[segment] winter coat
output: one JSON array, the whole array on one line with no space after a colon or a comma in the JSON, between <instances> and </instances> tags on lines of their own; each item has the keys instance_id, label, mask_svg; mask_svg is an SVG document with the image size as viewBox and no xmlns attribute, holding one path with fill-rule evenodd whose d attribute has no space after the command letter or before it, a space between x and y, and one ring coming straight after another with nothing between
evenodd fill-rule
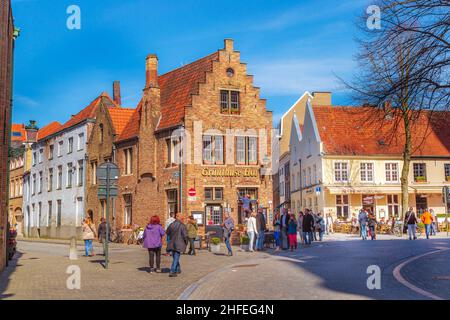
<instances>
[{"instance_id":1,"label":"winter coat","mask_svg":"<svg viewBox=\"0 0 450 320\"><path fill-rule=\"evenodd\" d=\"M417 224L418 221L416 216L414 212L412 211L408 211L406 214L406 222L408 225L412 225Z\"/></svg>"},{"instance_id":2,"label":"winter coat","mask_svg":"<svg viewBox=\"0 0 450 320\"><path fill-rule=\"evenodd\" d=\"M106 222L103 222L99 224L97 235L98 235L99 239L104 240L102 239L106 239Z\"/></svg>"},{"instance_id":3,"label":"winter coat","mask_svg":"<svg viewBox=\"0 0 450 320\"><path fill-rule=\"evenodd\" d=\"M377 221L375 215L372 215L368 217L368 226L371 227L376 227L377 225Z\"/></svg>"},{"instance_id":4,"label":"winter coat","mask_svg":"<svg viewBox=\"0 0 450 320\"><path fill-rule=\"evenodd\" d=\"M312 232L314 223L314 219L312 215L310 214L306 214L303 219L303 224L302 226L303 232Z\"/></svg>"},{"instance_id":5,"label":"winter coat","mask_svg":"<svg viewBox=\"0 0 450 320\"><path fill-rule=\"evenodd\" d=\"M189 222L186 226L186 227L188 234L188 238L194 239L197 238L198 231L198 227L196 222Z\"/></svg>"},{"instance_id":6,"label":"winter coat","mask_svg":"<svg viewBox=\"0 0 450 320\"><path fill-rule=\"evenodd\" d=\"M361 225L365 225L367 223L368 219L367 214L363 212L361 212L360 214L359 212L358 220Z\"/></svg>"},{"instance_id":7,"label":"winter coat","mask_svg":"<svg viewBox=\"0 0 450 320\"><path fill-rule=\"evenodd\" d=\"M226 239L230 238L232 233L234 229L234 222L232 218L230 217L226 219L222 225L223 233L223 237Z\"/></svg>"},{"instance_id":8,"label":"winter coat","mask_svg":"<svg viewBox=\"0 0 450 320\"><path fill-rule=\"evenodd\" d=\"M83 240L91 240L95 239L95 226L92 224L90 224L84 223L82 227L82 236Z\"/></svg>"},{"instance_id":9,"label":"winter coat","mask_svg":"<svg viewBox=\"0 0 450 320\"><path fill-rule=\"evenodd\" d=\"M185 252L187 246L188 240L187 230L185 225L178 220L176 220L170 224L166 232L170 239L169 243L167 247L167 251L184 252Z\"/></svg>"},{"instance_id":10,"label":"winter coat","mask_svg":"<svg viewBox=\"0 0 450 320\"><path fill-rule=\"evenodd\" d=\"M143 247L149 249L159 248L162 247L162 238L165 234L165 232L163 228L160 224L148 224L144 231L143 238Z\"/></svg>"},{"instance_id":11,"label":"winter coat","mask_svg":"<svg viewBox=\"0 0 450 320\"><path fill-rule=\"evenodd\" d=\"M260 212L256 215L256 220L257 230L260 231L264 232L266 228L266 223L264 215Z\"/></svg>"},{"instance_id":12,"label":"winter coat","mask_svg":"<svg viewBox=\"0 0 450 320\"><path fill-rule=\"evenodd\" d=\"M432 215L427 211L423 213L421 217L421 221L426 225L428 225L432 223L433 219Z\"/></svg>"},{"instance_id":13,"label":"winter coat","mask_svg":"<svg viewBox=\"0 0 450 320\"><path fill-rule=\"evenodd\" d=\"M288 225L288 232L286 233L291 234L297 234L297 222L296 224L295 220L291 220Z\"/></svg>"},{"instance_id":14,"label":"winter coat","mask_svg":"<svg viewBox=\"0 0 450 320\"><path fill-rule=\"evenodd\" d=\"M247 232L254 232L258 235L257 224L255 217L250 217L247 222Z\"/></svg>"}]
</instances>

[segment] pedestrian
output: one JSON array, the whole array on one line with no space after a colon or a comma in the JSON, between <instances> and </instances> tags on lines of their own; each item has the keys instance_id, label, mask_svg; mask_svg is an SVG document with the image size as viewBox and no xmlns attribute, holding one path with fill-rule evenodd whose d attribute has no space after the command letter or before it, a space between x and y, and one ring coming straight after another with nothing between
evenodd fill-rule
<instances>
[{"instance_id":1,"label":"pedestrian","mask_svg":"<svg viewBox=\"0 0 450 320\"><path fill-rule=\"evenodd\" d=\"M305 243L307 244L311 244L313 235L312 233L314 221L314 219L309 209L305 209L305 215L303 219L303 224L302 226L303 232L305 236Z\"/></svg>"},{"instance_id":2,"label":"pedestrian","mask_svg":"<svg viewBox=\"0 0 450 320\"><path fill-rule=\"evenodd\" d=\"M334 233L334 227L333 222L334 224L333 218L330 213L328 213L326 218L327 226L327 234Z\"/></svg>"},{"instance_id":3,"label":"pedestrian","mask_svg":"<svg viewBox=\"0 0 450 320\"><path fill-rule=\"evenodd\" d=\"M376 238L376 229L378 222L377 222L375 214L371 212L369 212L368 218L368 222L367 222L369 227L371 238L371 240L375 240Z\"/></svg>"},{"instance_id":4,"label":"pedestrian","mask_svg":"<svg viewBox=\"0 0 450 320\"><path fill-rule=\"evenodd\" d=\"M198 227L197 222L192 215L188 218L188 222L186 226L188 234L189 248L188 254L191 255L196 255L195 248L195 241L197 237L198 233Z\"/></svg>"},{"instance_id":5,"label":"pedestrian","mask_svg":"<svg viewBox=\"0 0 450 320\"><path fill-rule=\"evenodd\" d=\"M247 221L247 234L249 238L249 250L250 252L254 252L255 236L259 235L258 234L257 226L256 215L253 211L250 215L249 219Z\"/></svg>"},{"instance_id":6,"label":"pedestrian","mask_svg":"<svg viewBox=\"0 0 450 320\"><path fill-rule=\"evenodd\" d=\"M168 253L171 253L173 259L172 264L170 270L169 277L175 277L181 273L180 262L181 253L185 251L187 246L188 238L186 226L182 222L177 214L174 214L174 220L168 227L166 231L167 236L170 240L167 246Z\"/></svg>"},{"instance_id":7,"label":"pedestrian","mask_svg":"<svg viewBox=\"0 0 450 320\"><path fill-rule=\"evenodd\" d=\"M285 208L283 208L283 213L280 220L281 240L281 249L283 250L287 250L289 247L287 232L289 220L289 217Z\"/></svg>"},{"instance_id":8,"label":"pedestrian","mask_svg":"<svg viewBox=\"0 0 450 320\"><path fill-rule=\"evenodd\" d=\"M406 218L405 223L407 224L409 240L415 240L417 239L416 234L416 229L418 220L417 219L415 212L414 212L412 207L410 207L408 211L406 213Z\"/></svg>"},{"instance_id":9,"label":"pedestrian","mask_svg":"<svg viewBox=\"0 0 450 320\"><path fill-rule=\"evenodd\" d=\"M358 220L355 214L353 212L351 220L351 233L359 233L360 235L360 230L357 229L359 229L358 226L359 225Z\"/></svg>"},{"instance_id":10,"label":"pedestrian","mask_svg":"<svg viewBox=\"0 0 450 320\"><path fill-rule=\"evenodd\" d=\"M238 191L237 193L238 198L242 203L242 207L244 215L243 219L244 218L248 218L250 215L252 211L252 207L251 198L249 194L246 194L245 197L241 197Z\"/></svg>"},{"instance_id":11,"label":"pedestrian","mask_svg":"<svg viewBox=\"0 0 450 320\"><path fill-rule=\"evenodd\" d=\"M323 237L325 230L325 223L321 213L320 211L317 216L317 223L316 223L319 234L319 241L323 241Z\"/></svg>"},{"instance_id":12,"label":"pedestrian","mask_svg":"<svg viewBox=\"0 0 450 320\"><path fill-rule=\"evenodd\" d=\"M169 218L165 220L165 228L166 232L167 232L169 225L175 221L175 214L174 212L170 212L169 214ZM168 248L170 240L170 237L167 233L166 238L166 251L165 256L168 256L169 254Z\"/></svg>"},{"instance_id":13,"label":"pedestrian","mask_svg":"<svg viewBox=\"0 0 450 320\"><path fill-rule=\"evenodd\" d=\"M298 246L297 241L297 222L295 217L296 216L292 214L289 221L288 226L288 233L290 249L292 252L295 248L296 251Z\"/></svg>"},{"instance_id":14,"label":"pedestrian","mask_svg":"<svg viewBox=\"0 0 450 320\"><path fill-rule=\"evenodd\" d=\"M278 251L280 250L280 246L281 228L281 219L279 211L277 211L273 220L274 232L274 236L276 247L276 251Z\"/></svg>"},{"instance_id":15,"label":"pedestrian","mask_svg":"<svg viewBox=\"0 0 450 320\"><path fill-rule=\"evenodd\" d=\"M93 241L96 237L95 231L95 227L90 218L91 217L88 217L84 219L82 226L82 237L84 241L85 245L85 254L86 258L88 256L92 257L94 254L93 245Z\"/></svg>"},{"instance_id":16,"label":"pedestrian","mask_svg":"<svg viewBox=\"0 0 450 320\"><path fill-rule=\"evenodd\" d=\"M149 261L150 273L156 272L159 273L161 272L160 263L161 265L161 256L162 240L165 234L165 231L161 225L159 216L155 215L151 217L151 218L143 233L143 247L148 250L149 257ZM156 256L156 269L154 268L155 258Z\"/></svg>"},{"instance_id":17,"label":"pedestrian","mask_svg":"<svg viewBox=\"0 0 450 320\"><path fill-rule=\"evenodd\" d=\"M433 209L429 209L431 210L429 211L431 215L433 220L432 219L431 228L431 235L435 236L436 235L438 230L437 225L437 219L436 214L435 214Z\"/></svg>"},{"instance_id":18,"label":"pedestrian","mask_svg":"<svg viewBox=\"0 0 450 320\"><path fill-rule=\"evenodd\" d=\"M103 255L105 255L106 251L106 230L107 228L106 223L106 219L101 217L97 232L98 240L103 246ZM111 237L108 237L108 242L110 238Z\"/></svg>"},{"instance_id":19,"label":"pedestrian","mask_svg":"<svg viewBox=\"0 0 450 320\"><path fill-rule=\"evenodd\" d=\"M426 237L428 239L429 239L431 227L431 223L433 222L433 218L430 212L426 209L424 213L422 214L421 219L425 227Z\"/></svg>"},{"instance_id":20,"label":"pedestrian","mask_svg":"<svg viewBox=\"0 0 450 320\"><path fill-rule=\"evenodd\" d=\"M317 224L317 215L311 210L310 212L313 218L312 234L313 236L311 240L311 241L315 241L319 240L317 238L316 232L318 231Z\"/></svg>"},{"instance_id":21,"label":"pedestrian","mask_svg":"<svg viewBox=\"0 0 450 320\"><path fill-rule=\"evenodd\" d=\"M230 242L232 233L234 230L234 221L231 216L228 212L225 215L225 219L223 223L222 224L223 234L228 252L227 256L231 256L233 255L232 248Z\"/></svg>"},{"instance_id":22,"label":"pedestrian","mask_svg":"<svg viewBox=\"0 0 450 320\"><path fill-rule=\"evenodd\" d=\"M262 208L259 208L256 217L256 224L258 233L257 236L257 243L256 247L257 251L263 251L264 249L264 243L266 227L266 221L263 212Z\"/></svg>"},{"instance_id":23,"label":"pedestrian","mask_svg":"<svg viewBox=\"0 0 450 320\"><path fill-rule=\"evenodd\" d=\"M358 220L360 227L360 234L363 240L366 240L367 238L367 226L368 218L366 213L365 210L361 209L359 213Z\"/></svg>"},{"instance_id":24,"label":"pedestrian","mask_svg":"<svg viewBox=\"0 0 450 320\"><path fill-rule=\"evenodd\" d=\"M304 235L303 230L303 223L304 213L301 211L299 211L299 213L297 221L297 225L298 231L300 238L301 243L305 243Z\"/></svg>"}]
</instances>

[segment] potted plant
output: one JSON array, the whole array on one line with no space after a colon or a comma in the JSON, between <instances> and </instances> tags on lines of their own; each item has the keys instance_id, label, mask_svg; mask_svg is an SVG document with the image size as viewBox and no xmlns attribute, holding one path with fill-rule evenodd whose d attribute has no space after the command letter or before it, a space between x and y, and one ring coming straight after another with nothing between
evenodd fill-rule
<instances>
[{"instance_id":1,"label":"potted plant","mask_svg":"<svg viewBox=\"0 0 450 320\"><path fill-rule=\"evenodd\" d=\"M250 240L248 236L246 235L242 235L240 239L241 247L242 250L247 251L249 250L249 244Z\"/></svg>"},{"instance_id":2,"label":"potted plant","mask_svg":"<svg viewBox=\"0 0 450 320\"><path fill-rule=\"evenodd\" d=\"M216 254L220 253L220 242L221 242L220 238L216 237L213 237L211 240L210 249L211 247L211 252Z\"/></svg>"},{"instance_id":3,"label":"potted plant","mask_svg":"<svg viewBox=\"0 0 450 320\"><path fill-rule=\"evenodd\" d=\"M424 176L419 176L415 177L415 182L426 182L426 177Z\"/></svg>"},{"instance_id":4,"label":"potted plant","mask_svg":"<svg viewBox=\"0 0 450 320\"><path fill-rule=\"evenodd\" d=\"M446 181L449 182L450 182L450 176L446 176Z\"/></svg>"}]
</instances>

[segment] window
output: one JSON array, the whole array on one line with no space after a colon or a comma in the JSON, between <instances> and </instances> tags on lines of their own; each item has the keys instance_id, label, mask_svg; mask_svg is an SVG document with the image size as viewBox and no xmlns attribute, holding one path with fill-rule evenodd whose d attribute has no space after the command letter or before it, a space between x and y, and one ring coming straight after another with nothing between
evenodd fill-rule
<instances>
[{"instance_id":1,"label":"window","mask_svg":"<svg viewBox=\"0 0 450 320\"><path fill-rule=\"evenodd\" d=\"M19 196L23 196L23 180L24 179L20 178L19 183Z\"/></svg>"},{"instance_id":2,"label":"window","mask_svg":"<svg viewBox=\"0 0 450 320\"><path fill-rule=\"evenodd\" d=\"M32 195L35 195L36 189L36 174L33 174L32 179Z\"/></svg>"},{"instance_id":3,"label":"window","mask_svg":"<svg viewBox=\"0 0 450 320\"><path fill-rule=\"evenodd\" d=\"M69 154L73 152L73 137L70 137L68 140L68 149L67 153Z\"/></svg>"},{"instance_id":4,"label":"window","mask_svg":"<svg viewBox=\"0 0 450 320\"><path fill-rule=\"evenodd\" d=\"M33 152L32 160L32 164L34 167L37 163L37 152Z\"/></svg>"},{"instance_id":5,"label":"window","mask_svg":"<svg viewBox=\"0 0 450 320\"><path fill-rule=\"evenodd\" d=\"M171 138L173 139L166 139L167 149L168 154L167 152L168 166L170 166L177 165L181 163L181 147L180 140L175 138Z\"/></svg>"},{"instance_id":6,"label":"window","mask_svg":"<svg viewBox=\"0 0 450 320\"><path fill-rule=\"evenodd\" d=\"M57 200L57 225L58 227L61 226L62 222L62 205L61 200Z\"/></svg>"},{"instance_id":7,"label":"window","mask_svg":"<svg viewBox=\"0 0 450 320\"><path fill-rule=\"evenodd\" d=\"M205 208L206 218L207 224L210 225L219 225L221 224L223 220L222 215L222 206L218 205L207 205Z\"/></svg>"},{"instance_id":8,"label":"window","mask_svg":"<svg viewBox=\"0 0 450 320\"><path fill-rule=\"evenodd\" d=\"M83 186L84 172L84 165L83 160L79 160L78 163L77 180L77 186Z\"/></svg>"},{"instance_id":9,"label":"window","mask_svg":"<svg viewBox=\"0 0 450 320\"><path fill-rule=\"evenodd\" d=\"M125 175L131 175L132 173L132 152L132 148L128 148L124 150L125 166Z\"/></svg>"},{"instance_id":10,"label":"window","mask_svg":"<svg viewBox=\"0 0 450 320\"><path fill-rule=\"evenodd\" d=\"M78 151L83 150L85 142L84 135L84 133L80 133L78 136L78 140L77 149Z\"/></svg>"},{"instance_id":11,"label":"window","mask_svg":"<svg viewBox=\"0 0 450 320\"><path fill-rule=\"evenodd\" d=\"M346 162L335 162L334 166L335 176L335 181L338 182L347 182L348 180L348 163Z\"/></svg>"},{"instance_id":12,"label":"window","mask_svg":"<svg viewBox=\"0 0 450 320\"><path fill-rule=\"evenodd\" d=\"M360 178L362 182L373 182L373 178L374 174L373 169L373 163L361 163L360 166Z\"/></svg>"},{"instance_id":13,"label":"window","mask_svg":"<svg viewBox=\"0 0 450 320\"><path fill-rule=\"evenodd\" d=\"M318 184L317 175L317 169L316 165L313 165L313 178L314 184Z\"/></svg>"},{"instance_id":14,"label":"window","mask_svg":"<svg viewBox=\"0 0 450 320\"><path fill-rule=\"evenodd\" d=\"M125 195L124 196L124 225L131 225L132 223L132 196L131 194L127 194Z\"/></svg>"},{"instance_id":15,"label":"window","mask_svg":"<svg viewBox=\"0 0 450 320\"><path fill-rule=\"evenodd\" d=\"M303 169L303 187L306 187L307 183L306 182L307 180L306 169Z\"/></svg>"},{"instance_id":16,"label":"window","mask_svg":"<svg viewBox=\"0 0 450 320\"><path fill-rule=\"evenodd\" d=\"M101 216L102 218L106 218L106 201L105 199L101 199L100 201L101 209Z\"/></svg>"},{"instance_id":17,"label":"window","mask_svg":"<svg viewBox=\"0 0 450 320\"><path fill-rule=\"evenodd\" d=\"M67 175L66 188L70 188L72 187L73 173L73 167L72 163L68 163L67 168Z\"/></svg>"},{"instance_id":18,"label":"window","mask_svg":"<svg viewBox=\"0 0 450 320\"><path fill-rule=\"evenodd\" d=\"M398 195L387 195L388 213L388 215L390 218L394 216L397 217L399 217L399 199Z\"/></svg>"},{"instance_id":19,"label":"window","mask_svg":"<svg viewBox=\"0 0 450 320\"><path fill-rule=\"evenodd\" d=\"M49 168L48 175L48 191L51 192L53 188L53 168Z\"/></svg>"},{"instance_id":20,"label":"window","mask_svg":"<svg viewBox=\"0 0 450 320\"><path fill-rule=\"evenodd\" d=\"M62 166L58 166L57 171L58 171L57 174L58 175L57 178L57 188L58 190L62 188Z\"/></svg>"},{"instance_id":21,"label":"window","mask_svg":"<svg viewBox=\"0 0 450 320\"><path fill-rule=\"evenodd\" d=\"M100 143L103 143L104 141L104 128L103 124L101 124L99 125L100 131Z\"/></svg>"},{"instance_id":22,"label":"window","mask_svg":"<svg viewBox=\"0 0 450 320\"><path fill-rule=\"evenodd\" d=\"M219 165L224 163L224 147L223 136L203 136L203 164L215 164Z\"/></svg>"},{"instance_id":23,"label":"window","mask_svg":"<svg viewBox=\"0 0 450 320\"><path fill-rule=\"evenodd\" d=\"M241 188L237 190L239 191L238 192L240 196L240 197L244 197L248 194L252 200L257 200L258 198L258 189L256 188Z\"/></svg>"},{"instance_id":24,"label":"window","mask_svg":"<svg viewBox=\"0 0 450 320\"><path fill-rule=\"evenodd\" d=\"M48 201L48 210L47 225L50 226L52 225L52 201Z\"/></svg>"},{"instance_id":25,"label":"window","mask_svg":"<svg viewBox=\"0 0 450 320\"><path fill-rule=\"evenodd\" d=\"M311 167L308 167L308 185L312 185L312 176Z\"/></svg>"},{"instance_id":26,"label":"window","mask_svg":"<svg viewBox=\"0 0 450 320\"><path fill-rule=\"evenodd\" d=\"M60 141L58 144L58 148L57 152L59 158L60 157L62 156L63 142L64 141Z\"/></svg>"},{"instance_id":27,"label":"window","mask_svg":"<svg viewBox=\"0 0 450 320\"><path fill-rule=\"evenodd\" d=\"M41 170L39 173L38 193L41 193L43 188L43 174Z\"/></svg>"},{"instance_id":28,"label":"window","mask_svg":"<svg viewBox=\"0 0 450 320\"><path fill-rule=\"evenodd\" d=\"M224 114L239 114L240 112L240 103L239 92L237 91L221 90L220 93L220 101L221 113Z\"/></svg>"},{"instance_id":29,"label":"window","mask_svg":"<svg viewBox=\"0 0 450 320\"><path fill-rule=\"evenodd\" d=\"M236 150L236 160L237 164L242 165L257 165L257 141L258 141L256 137L244 137L240 136L237 137Z\"/></svg>"},{"instance_id":30,"label":"window","mask_svg":"<svg viewBox=\"0 0 450 320\"><path fill-rule=\"evenodd\" d=\"M92 185L96 185L97 183L97 177L96 173L97 167L97 162L95 161L93 162L91 162L91 175L92 173L91 179L91 183Z\"/></svg>"},{"instance_id":31,"label":"window","mask_svg":"<svg viewBox=\"0 0 450 320\"><path fill-rule=\"evenodd\" d=\"M385 168L386 182L398 182L399 175L398 170L398 164L396 163L386 163L385 166Z\"/></svg>"},{"instance_id":32,"label":"window","mask_svg":"<svg viewBox=\"0 0 450 320\"><path fill-rule=\"evenodd\" d=\"M413 169L414 181L417 182L425 182L427 181L426 172L426 164L424 163L414 163L413 165Z\"/></svg>"},{"instance_id":33,"label":"window","mask_svg":"<svg viewBox=\"0 0 450 320\"><path fill-rule=\"evenodd\" d=\"M450 163L446 163L445 165L444 163L445 178L447 182L450 182Z\"/></svg>"},{"instance_id":34,"label":"window","mask_svg":"<svg viewBox=\"0 0 450 320\"><path fill-rule=\"evenodd\" d=\"M168 214L174 213L175 214L178 210L177 193L177 189L170 189L172 190L167 190L167 198L168 210Z\"/></svg>"},{"instance_id":35,"label":"window","mask_svg":"<svg viewBox=\"0 0 450 320\"><path fill-rule=\"evenodd\" d=\"M343 218L347 219L349 215L349 200L348 195L336 195L336 205L337 217L339 218Z\"/></svg>"},{"instance_id":36,"label":"window","mask_svg":"<svg viewBox=\"0 0 450 320\"><path fill-rule=\"evenodd\" d=\"M217 188L219 187L214 188L210 187L212 188L205 188L205 201L222 201L223 199L223 188Z\"/></svg>"},{"instance_id":37,"label":"window","mask_svg":"<svg viewBox=\"0 0 450 320\"><path fill-rule=\"evenodd\" d=\"M54 156L54 146L53 144L49 146L49 153L48 160L52 160Z\"/></svg>"},{"instance_id":38,"label":"window","mask_svg":"<svg viewBox=\"0 0 450 320\"><path fill-rule=\"evenodd\" d=\"M39 153L38 159L39 163L42 163L43 161L43 154L44 150L42 148L41 150L40 148Z\"/></svg>"},{"instance_id":39,"label":"window","mask_svg":"<svg viewBox=\"0 0 450 320\"><path fill-rule=\"evenodd\" d=\"M39 228L41 227L42 215L42 204L40 201L38 204L38 216L37 227Z\"/></svg>"}]
</instances>

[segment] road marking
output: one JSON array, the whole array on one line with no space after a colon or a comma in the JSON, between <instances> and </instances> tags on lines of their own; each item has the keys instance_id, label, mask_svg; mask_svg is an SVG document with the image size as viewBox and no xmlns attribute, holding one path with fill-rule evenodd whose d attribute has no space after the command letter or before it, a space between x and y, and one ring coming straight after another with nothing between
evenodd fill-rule
<instances>
[{"instance_id":1,"label":"road marking","mask_svg":"<svg viewBox=\"0 0 450 320\"><path fill-rule=\"evenodd\" d=\"M396 280L408 288L417 293L421 295L425 296L434 300L446 300L442 298L431 293L416 286L409 282L401 275L401 271L403 267L412 262L423 257L437 253L439 253L445 251L450 250L450 248L441 249L443 250L438 250L426 253L421 255L415 256L405 261L396 267L393 271L393 275Z\"/></svg>"}]
</instances>

